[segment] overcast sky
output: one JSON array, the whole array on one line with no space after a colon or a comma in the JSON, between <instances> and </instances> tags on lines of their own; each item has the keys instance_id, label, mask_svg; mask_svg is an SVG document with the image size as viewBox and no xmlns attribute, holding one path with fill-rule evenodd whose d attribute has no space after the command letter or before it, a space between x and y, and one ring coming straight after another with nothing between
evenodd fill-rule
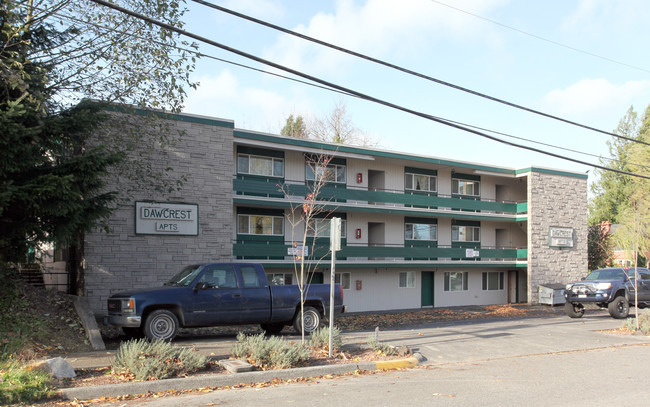
<instances>
[{"instance_id":1,"label":"overcast sky","mask_svg":"<svg viewBox=\"0 0 650 407\"><path fill-rule=\"evenodd\" d=\"M607 131L612 131L631 106L641 114L650 103L650 55L647 46L650 35L650 0L358 0L320 1L290 0L210 0L216 4L463 87ZM589 167L511 147L376 104L205 58L201 59L192 78L201 83L197 91L190 92L184 112L234 120L237 128L278 134L288 114L322 118L330 113L338 99L343 101L354 124L377 141L381 149L515 168L538 166L585 172ZM188 1L190 8L185 29L224 44L354 90L427 114L596 155L607 155L607 136L527 113L319 46ZM205 44L201 49L206 54L271 71L272 69ZM596 163L596 158L500 136L511 141Z\"/></svg>"}]
</instances>

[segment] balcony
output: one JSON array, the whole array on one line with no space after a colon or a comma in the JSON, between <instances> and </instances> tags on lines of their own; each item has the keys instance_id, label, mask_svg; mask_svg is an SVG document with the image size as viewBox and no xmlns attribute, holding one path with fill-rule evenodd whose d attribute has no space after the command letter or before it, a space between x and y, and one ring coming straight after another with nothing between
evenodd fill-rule
<instances>
[{"instance_id":1,"label":"balcony","mask_svg":"<svg viewBox=\"0 0 650 407\"><path fill-rule=\"evenodd\" d=\"M443 216L457 216L465 218L510 220L517 221L527 220L527 202L499 202L454 196L429 193L391 190L375 191L336 184L323 186L319 195L319 200L329 209L382 212L409 214L429 214L433 213ZM233 180L234 198L235 203L252 204L263 202L269 206L290 207L289 197L303 197L310 193L309 187L303 183L292 183L286 180L270 181L237 178Z\"/></svg>"},{"instance_id":2,"label":"balcony","mask_svg":"<svg viewBox=\"0 0 650 407\"><path fill-rule=\"evenodd\" d=\"M443 265L506 266L517 266L527 263L527 249L523 248L467 247L433 246L387 245L355 245L347 244L336 255L338 265L347 265L359 267L365 264L369 266L410 265L416 264ZM285 266L294 264L294 258L288 255L289 250L293 245L276 242L259 242L235 241L233 247L233 255L238 259L245 259L262 261L266 266L273 264ZM309 247L308 262L319 262L324 265L329 264L330 259L329 246L328 242Z\"/></svg>"}]
</instances>

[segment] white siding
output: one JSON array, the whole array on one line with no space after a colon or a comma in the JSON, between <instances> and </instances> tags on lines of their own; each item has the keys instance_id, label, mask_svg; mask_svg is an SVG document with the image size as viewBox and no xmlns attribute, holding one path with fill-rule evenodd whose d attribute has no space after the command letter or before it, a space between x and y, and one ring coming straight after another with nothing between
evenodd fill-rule
<instances>
[{"instance_id":1,"label":"white siding","mask_svg":"<svg viewBox=\"0 0 650 407\"><path fill-rule=\"evenodd\" d=\"M439 269L435 272L434 279L435 290L434 291L434 307L473 305L503 304L507 303L507 271L504 276L505 281L503 290L485 291L482 290L482 271L500 271L492 269L486 270ZM444 291L444 271L456 272L461 271L468 271L468 291Z\"/></svg>"},{"instance_id":2,"label":"white siding","mask_svg":"<svg viewBox=\"0 0 650 407\"><path fill-rule=\"evenodd\" d=\"M421 302L420 272L416 272L416 283L414 288L399 288L399 271L415 271L411 269L407 270L399 270L380 268L378 269L356 269L352 270L348 269L337 270L337 272L351 272L351 286L349 290L344 290L344 302L349 312L360 312L378 310L388 310L420 308ZM357 290L357 281L361 281L361 290ZM326 273L326 280L330 275Z\"/></svg>"}]
</instances>

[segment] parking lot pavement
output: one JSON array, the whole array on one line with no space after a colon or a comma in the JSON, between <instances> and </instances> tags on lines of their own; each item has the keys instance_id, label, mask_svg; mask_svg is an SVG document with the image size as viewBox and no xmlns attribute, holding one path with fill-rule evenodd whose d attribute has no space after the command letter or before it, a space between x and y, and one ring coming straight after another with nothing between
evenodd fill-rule
<instances>
[{"instance_id":1,"label":"parking lot pavement","mask_svg":"<svg viewBox=\"0 0 650 407\"><path fill-rule=\"evenodd\" d=\"M503 320L461 322L417 328L387 330L379 333L379 341L398 346L406 345L422 354L427 359L426 364L442 364L513 357L528 355L575 351L636 344L650 342L650 337L617 333L611 332L623 326L623 321L613 319L605 312L595 311L580 319L572 319L565 316L555 316L543 318L530 318ZM357 342L368 336L368 331L345 334L346 341Z\"/></svg>"}]
</instances>

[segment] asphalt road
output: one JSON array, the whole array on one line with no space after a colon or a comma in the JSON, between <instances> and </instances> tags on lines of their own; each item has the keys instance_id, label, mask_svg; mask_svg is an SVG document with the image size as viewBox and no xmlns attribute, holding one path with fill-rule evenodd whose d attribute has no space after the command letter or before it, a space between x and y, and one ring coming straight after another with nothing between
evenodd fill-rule
<instances>
[{"instance_id":1,"label":"asphalt road","mask_svg":"<svg viewBox=\"0 0 650 407\"><path fill-rule=\"evenodd\" d=\"M214 405L237 406L265 405L328 406L376 405L381 406L421 405L460 406L559 406L566 405L577 406L619 404L638 406L647 405L650 398L650 387L645 384L650 358L650 337L617 334L606 331L622 327L622 321L612 319L605 313L591 313L576 321L565 317L535 318L441 324L414 329L392 330L378 333L380 341L395 345L405 344L421 352L427 359L421 368L409 370L322 380L317 383L300 383L284 384L274 387L215 391L209 393L133 401L127 405L175 406L180 405ZM351 332L344 335L344 343L357 343L368 337L372 332ZM193 341L194 346L202 346L201 341Z\"/></svg>"}]
</instances>

